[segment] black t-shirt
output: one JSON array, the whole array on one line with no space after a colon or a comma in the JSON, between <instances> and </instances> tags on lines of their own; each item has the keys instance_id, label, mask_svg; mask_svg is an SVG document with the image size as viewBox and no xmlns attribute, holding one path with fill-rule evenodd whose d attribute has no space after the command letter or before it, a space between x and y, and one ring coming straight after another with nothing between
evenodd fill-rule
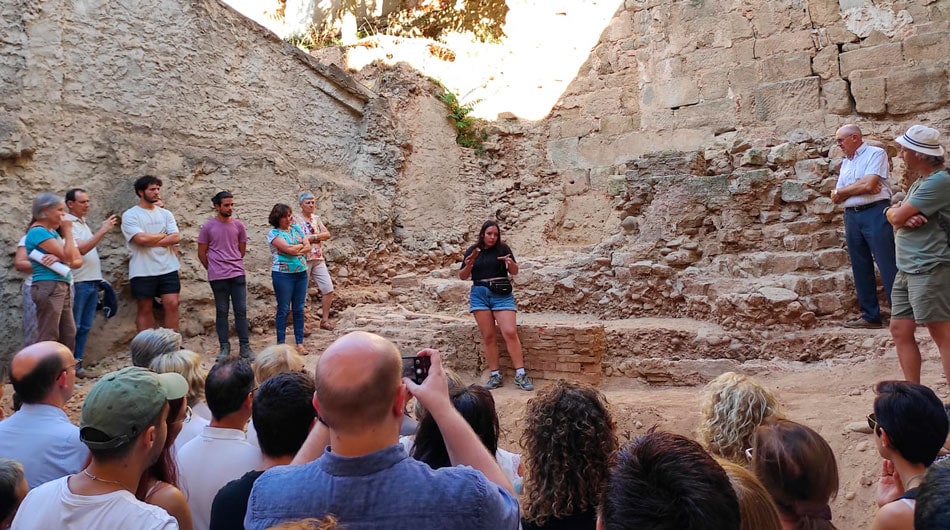
<instances>
[{"instance_id":1,"label":"black t-shirt","mask_svg":"<svg viewBox=\"0 0 950 530\"><path fill-rule=\"evenodd\" d=\"M540 526L526 520L522 520L522 530L595 530L597 515L594 507L582 512L572 514L566 518L558 519L549 519L545 525Z\"/></svg>"},{"instance_id":2,"label":"black t-shirt","mask_svg":"<svg viewBox=\"0 0 950 530\"><path fill-rule=\"evenodd\" d=\"M257 478L262 475L264 471L250 471L238 479L231 481L219 490L213 501L209 530L230 530L244 528L244 520L247 510L247 506L253 485Z\"/></svg>"},{"instance_id":3,"label":"black t-shirt","mask_svg":"<svg viewBox=\"0 0 950 530\"><path fill-rule=\"evenodd\" d=\"M481 251L476 258L472 269L471 278L474 281L508 276L507 268L504 261L497 259L508 254L514 262L516 260L510 248L506 245L502 243ZM475 249L475 244L467 249L464 255L466 259ZM464 268L464 262L461 268Z\"/></svg>"}]
</instances>

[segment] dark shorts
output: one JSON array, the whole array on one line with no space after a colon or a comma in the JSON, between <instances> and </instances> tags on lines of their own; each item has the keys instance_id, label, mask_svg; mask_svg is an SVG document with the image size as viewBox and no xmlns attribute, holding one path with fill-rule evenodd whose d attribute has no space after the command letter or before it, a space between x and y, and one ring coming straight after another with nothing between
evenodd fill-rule
<instances>
[{"instance_id":1,"label":"dark shorts","mask_svg":"<svg viewBox=\"0 0 950 530\"><path fill-rule=\"evenodd\" d=\"M168 294L176 294L180 292L181 288L180 280L178 270L168 273L156 276L149 276L132 278L130 282L131 286L131 291L133 299L150 299Z\"/></svg>"}]
</instances>

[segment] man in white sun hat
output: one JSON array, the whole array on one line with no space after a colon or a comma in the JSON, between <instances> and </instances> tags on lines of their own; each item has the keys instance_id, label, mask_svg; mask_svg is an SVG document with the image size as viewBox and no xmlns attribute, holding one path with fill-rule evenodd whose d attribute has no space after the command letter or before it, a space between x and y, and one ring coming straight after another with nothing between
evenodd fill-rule
<instances>
[{"instance_id":1,"label":"man in white sun hat","mask_svg":"<svg viewBox=\"0 0 950 530\"><path fill-rule=\"evenodd\" d=\"M925 324L940 353L945 375L950 383L950 176L945 165L945 149L940 144L940 135L937 130L921 125L913 125L895 141L902 146L899 155L905 166L907 181L912 183L904 200L885 210L885 215L895 230L896 257L898 270L892 293L892 311L890 327L904 378L911 382L920 383L921 371L921 354L914 335L917 323Z\"/></svg>"}]
</instances>

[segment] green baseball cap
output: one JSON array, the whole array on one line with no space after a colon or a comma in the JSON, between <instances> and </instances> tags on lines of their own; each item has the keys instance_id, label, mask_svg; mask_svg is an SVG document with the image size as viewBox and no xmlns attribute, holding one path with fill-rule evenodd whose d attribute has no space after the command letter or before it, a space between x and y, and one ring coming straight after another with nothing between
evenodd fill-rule
<instances>
[{"instance_id":1,"label":"green baseball cap","mask_svg":"<svg viewBox=\"0 0 950 530\"><path fill-rule=\"evenodd\" d=\"M113 449L131 442L146 429L168 400L184 398L188 391L188 383L179 373L158 374L141 367L127 367L103 376L88 393L83 403L80 421L80 439L91 449Z\"/></svg>"}]
</instances>

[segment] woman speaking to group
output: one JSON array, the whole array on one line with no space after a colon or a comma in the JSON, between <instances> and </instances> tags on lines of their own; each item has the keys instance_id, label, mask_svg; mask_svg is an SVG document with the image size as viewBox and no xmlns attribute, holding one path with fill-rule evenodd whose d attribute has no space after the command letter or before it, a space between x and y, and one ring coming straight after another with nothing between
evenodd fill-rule
<instances>
[{"instance_id":1,"label":"woman speaking to group","mask_svg":"<svg viewBox=\"0 0 950 530\"><path fill-rule=\"evenodd\" d=\"M517 334L516 311L512 285L509 275L517 275L519 267L510 248L502 242L500 228L494 220L484 222L480 230L477 243L466 250L459 278L463 280L472 279L473 283L470 293L470 311L475 317L485 348L485 356L491 372L485 387L491 389L502 387L503 381L499 364L499 353L496 341L496 330L500 330L513 364L516 370L515 383L521 390L533 391L533 384L525 372L521 342Z\"/></svg>"}]
</instances>

